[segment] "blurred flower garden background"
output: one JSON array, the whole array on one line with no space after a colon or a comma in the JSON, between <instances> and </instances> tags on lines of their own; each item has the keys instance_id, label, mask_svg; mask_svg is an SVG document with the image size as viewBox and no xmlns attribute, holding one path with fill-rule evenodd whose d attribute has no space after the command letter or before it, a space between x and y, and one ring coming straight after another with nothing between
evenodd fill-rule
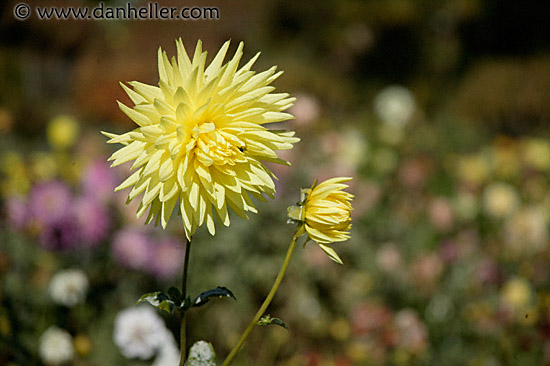
<instances>
[{"instance_id":1,"label":"blurred flower garden background","mask_svg":"<svg viewBox=\"0 0 550 366\"><path fill-rule=\"evenodd\" d=\"M351 240L333 245L345 264L335 264L315 244L296 251L280 290L267 312L284 320L290 329L258 326L235 362L239 365L323 366L382 365L550 365L550 42L549 13L543 2L356 0L251 2L232 0L209 5L220 7L219 20L177 21L106 21L15 20L11 1L0 4L0 206L0 365L176 365L179 357L177 321L148 305L135 306L141 294L178 285L184 253L184 233L180 220L171 221L165 231L135 218L136 205L126 205L126 193L112 190L125 179L125 169L110 169L106 160L113 151L99 131L125 132L134 125L118 108L116 101L129 102L118 81L157 83L156 50L160 46L175 54L174 39L181 37L189 49L201 38L210 58L228 38L233 51L242 39L247 60L260 50L259 70L275 65L286 72L274 84L298 99L289 111L297 118L284 124L302 139L295 147L280 154L294 166L269 166L278 177L276 199L257 205L259 212L247 221L235 217L230 228L220 227L214 238L201 227L194 237L188 289L195 294L218 285L229 287L238 299L214 300L189 315L190 341L207 340L213 344L219 359L228 353L273 283L293 228L286 224L286 208L299 201L300 188L333 176L354 176L350 190L355 196ZM41 5L96 6L95 1L50 1ZM123 1L107 1L108 6L123 5ZM180 2L160 2L164 5L183 6Z\"/></svg>"}]
</instances>

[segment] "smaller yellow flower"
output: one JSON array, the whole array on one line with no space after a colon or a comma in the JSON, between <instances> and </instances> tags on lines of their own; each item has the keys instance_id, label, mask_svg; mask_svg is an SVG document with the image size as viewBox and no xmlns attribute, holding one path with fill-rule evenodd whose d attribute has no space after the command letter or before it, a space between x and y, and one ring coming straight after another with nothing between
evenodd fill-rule
<instances>
[{"instance_id":1,"label":"smaller yellow flower","mask_svg":"<svg viewBox=\"0 0 550 366\"><path fill-rule=\"evenodd\" d=\"M64 150L74 145L77 139L79 131L79 125L75 118L67 115L58 115L49 122L46 133L49 142L55 149Z\"/></svg>"},{"instance_id":2,"label":"smaller yellow flower","mask_svg":"<svg viewBox=\"0 0 550 366\"><path fill-rule=\"evenodd\" d=\"M329 257L338 263L342 264L341 260L334 250L330 247L330 243L344 241L350 237L348 232L351 227L351 218L350 216L352 208L351 201L354 196L342 190L349 187L344 183L353 179L348 177L330 178L318 185L314 184L311 188L301 190L302 195L302 199L297 206L288 207L288 215L292 221L301 224L300 230L308 234L308 239L316 241Z\"/></svg>"}]
</instances>

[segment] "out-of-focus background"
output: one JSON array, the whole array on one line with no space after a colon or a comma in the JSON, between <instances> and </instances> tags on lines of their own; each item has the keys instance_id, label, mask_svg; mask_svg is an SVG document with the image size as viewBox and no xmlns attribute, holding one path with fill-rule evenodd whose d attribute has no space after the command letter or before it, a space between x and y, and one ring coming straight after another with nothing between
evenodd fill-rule
<instances>
[{"instance_id":1,"label":"out-of-focus background","mask_svg":"<svg viewBox=\"0 0 550 366\"><path fill-rule=\"evenodd\" d=\"M174 365L177 321L149 306L134 306L140 295L178 285L183 256L182 224L176 216L165 231L135 219L136 205L125 206L126 192L111 192L127 173L122 169L109 169L106 159L113 150L98 131L122 132L135 126L117 107L116 100L130 103L118 81L158 82L156 55L158 46L175 55L175 39L181 37L190 51L200 38L211 57L226 39L233 39L230 54L241 40L245 42L244 62L259 51L263 52L254 69L261 72L274 64L286 72L275 83L277 90L295 95L294 120L283 124L303 139L293 150L282 153L294 166L273 168L279 177L276 199L258 206L259 214L246 221L236 217L213 237L201 229L194 238L188 288L193 295L219 285L231 288L238 300L218 299L190 313L189 341L210 340L221 360L229 351L272 285L294 227L286 224L286 208L299 200L299 188L333 176L354 176L350 191L355 194L352 239L333 246L346 264L337 266L312 242L296 252L282 286L268 312L286 322L290 331L277 327L257 327L234 364L295 366L408 365L537 365L550 364L550 127L550 13L544 1L511 2L483 0L431 1L382 0L278 1L224 1L184 3L180 1L159 3L170 6L217 6L221 17L216 20L38 20L34 13L25 21L14 19L14 0L0 4L0 170L1 177L0 276L0 365ZM31 6L99 6L97 1L32 1ZM125 6L125 1L105 1L106 6Z\"/></svg>"}]
</instances>

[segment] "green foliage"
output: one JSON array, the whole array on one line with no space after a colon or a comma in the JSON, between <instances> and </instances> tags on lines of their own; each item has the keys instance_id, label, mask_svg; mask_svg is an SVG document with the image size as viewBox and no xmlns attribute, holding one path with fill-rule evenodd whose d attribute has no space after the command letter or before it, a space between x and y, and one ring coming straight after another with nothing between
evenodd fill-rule
<instances>
[{"instance_id":1,"label":"green foliage","mask_svg":"<svg viewBox=\"0 0 550 366\"><path fill-rule=\"evenodd\" d=\"M263 316L262 316L260 320L258 321L258 325L276 325L288 330L288 327L285 322L284 323L281 319L272 317L268 314Z\"/></svg>"}]
</instances>

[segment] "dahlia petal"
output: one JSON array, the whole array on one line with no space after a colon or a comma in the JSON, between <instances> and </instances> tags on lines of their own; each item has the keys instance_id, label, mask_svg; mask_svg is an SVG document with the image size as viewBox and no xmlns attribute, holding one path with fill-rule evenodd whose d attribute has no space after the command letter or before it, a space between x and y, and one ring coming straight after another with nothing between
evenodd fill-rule
<instances>
[{"instance_id":1,"label":"dahlia petal","mask_svg":"<svg viewBox=\"0 0 550 366\"><path fill-rule=\"evenodd\" d=\"M197 99L200 103L210 98L210 97L213 93L212 92L218 84L218 78L214 78L210 80L200 89L200 90L197 96Z\"/></svg>"},{"instance_id":2,"label":"dahlia petal","mask_svg":"<svg viewBox=\"0 0 550 366\"><path fill-rule=\"evenodd\" d=\"M119 135L103 131L101 131L101 135L102 134L110 139L106 142L109 143L120 143L126 145L130 142L132 141L132 140L128 138L127 134L125 134Z\"/></svg>"},{"instance_id":3,"label":"dahlia petal","mask_svg":"<svg viewBox=\"0 0 550 366\"><path fill-rule=\"evenodd\" d=\"M212 205L208 204L207 206L206 219L206 223L208 230L211 235L215 235L215 226L212 213Z\"/></svg>"},{"instance_id":4,"label":"dahlia petal","mask_svg":"<svg viewBox=\"0 0 550 366\"><path fill-rule=\"evenodd\" d=\"M170 133L174 132L177 128L179 126L174 117L170 116L164 116L160 118L160 126L164 131L164 133Z\"/></svg>"},{"instance_id":5,"label":"dahlia petal","mask_svg":"<svg viewBox=\"0 0 550 366\"><path fill-rule=\"evenodd\" d=\"M192 109L190 105L184 102L180 102L177 107L176 110L176 118L179 123L183 123L188 120L192 120L193 113Z\"/></svg>"},{"instance_id":6,"label":"dahlia petal","mask_svg":"<svg viewBox=\"0 0 550 366\"><path fill-rule=\"evenodd\" d=\"M237 196L231 192L227 192L229 193L226 196L227 200L226 201L228 206L239 216L244 219L248 219L248 217L244 208L244 204L242 201L242 196Z\"/></svg>"},{"instance_id":7,"label":"dahlia petal","mask_svg":"<svg viewBox=\"0 0 550 366\"><path fill-rule=\"evenodd\" d=\"M163 150L156 150L150 157L142 173L142 174L146 176L151 175L154 171L159 171L160 167L160 163L161 159L165 153L165 151Z\"/></svg>"},{"instance_id":8,"label":"dahlia petal","mask_svg":"<svg viewBox=\"0 0 550 366\"><path fill-rule=\"evenodd\" d=\"M189 194L189 202L191 206L194 210L197 210L199 206L199 193L200 189L199 184L197 181L193 180Z\"/></svg>"},{"instance_id":9,"label":"dahlia petal","mask_svg":"<svg viewBox=\"0 0 550 366\"><path fill-rule=\"evenodd\" d=\"M238 48L235 53L233 57L226 65L226 67L223 71L220 83L221 84L223 85L229 82L229 78L233 78L237 69L238 65L243 54L244 43L240 41Z\"/></svg>"},{"instance_id":10,"label":"dahlia petal","mask_svg":"<svg viewBox=\"0 0 550 366\"><path fill-rule=\"evenodd\" d=\"M160 164L159 175L159 181L164 182L174 176L174 162L170 159L166 159Z\"/></svg>"},{"instance_id":11,"label":"dahlia petal","mask_svg":"<svg viewBox=\"0 0 550 366\"><path fill-rule=\"evenodd\" d=\"M330 246L322 244L319 244L322 250L334 261L340 264L344 264L338 255Z\"/></svg>"},{"instance_id":12,"label":"dahlia petal","mask_svg":"<svg viewBox=\"0 0 550 366\"><path fill-rule=\"evenodd\" d=\"M151 121L144 115L131 108L128 107L122 103L118 101L117 101L119 108L133 121L140 126L146 126L151 124Z\"/></svg>"},{"instance_id":13,"label":"dahlia petal","mask_svg":"<svg viewBox=\"0 0 550 366\"><path fill-rule=\"evenodd\" d=\"M283 71L280 71L276 73L269 78L268 77L267 83L271 83L281 76L283 73Z\"/></svg>"},{"instance_id":14,"label":"dahlia petal","mask_svg":"<svg viewBox=\"0 0 550 366\"><path fill-rule=\"evenodd\" d=\"M153 104L154 106L157 110L159 115L173 115L174 111L174 107L170 105L161 99L155 98Z\"/></svg>"},{"instance_id":15,"label":"dahlia petal","mask_svg":"<svg viewBox=\"0 0 550 366\"><path fill-rule=\"evenodd\" d=\"M261 194L263 193L251 191L248 191L248 194L252 195L254 198L262 202L267 202L267 201L266 197ZM268 193L266 192L266 194L270 194ZM273 198L272 196L271 198Z\"/></svg>"},{"instance_id":16,"label":"dahlia petal","mask_svg":"<svg viewBox=\"0 0 550 366\"><path fill-rule=\"evenodd\" d=\"M230 224L230 220L229 215L227 210L227 206L225 203L225 196L224 199L223 205L220 206L222 207L216 207L216 212L220 220L223 224L225 226L229 226Z\"/></svg>"},{"instance_id":17,"label":"dahlia petal","mask_svg":"<svg viewBox=\"0 0 550 366\"><path fill-rule=\"evenodd\" d=\"M128 198L128 202L132 200L146 189L151 179L150 176L149 178L143 179L143 178L137 183L136 183L130 192Z\"/></svg>"},{"instance_id":18,"label":"dahlia petal","mask_svg":"<svg viewBox=\"0 0 550 366\"><path fill-rule=\"evenodd\" d=\"M199 193L198 220L197 219L198 225L199 226L201 226L204 222L206 215L206 210L207 204L210 208L212 206L206 203L208 202L208 201L204 195L204 194L203 190L200 190Z\"/></svg>"},{"instance_id":19,"label":"dahlia petal","mask_svg":"<svg viewBox=\"0 0 550 366\"><path fill-rule=\"evenodd\" d=\"M154 146L153 146L149 144L145 144L144 148L142 149L140 154L135 160L131 168L130 167L131 170L136 169L140 167L144 164L148 162L150 158L152 153L155 151Z\"/></svg>"},{"instance_id":20,"label":"dahlia petal","mask_svg":"<svg viewBox=\"0 0 550 366\"><path fill-rule=\"evenodd\" d=\"M160 116L158 113L157 109L151 104L139 104L141 105L136 105L133 109L138 112L143 114L144 115L150 120L152 125L160 123Z\"/></svg>"},{"instance_id":21,"label":"dahlia petal","mask_svg":"<svg viewBox=\"0 0 550 366\"><path fill-rule=\"evenodd\" d=\"M167 65L169 62L166 53L159 47L157 55L158 61L158 69L160 80L164 82L168 82L168 78Z\"/></svg>"},{"instance_id":22,"label":"dahlia petal","mask_svg":"<svg viewBox=\"0 0 550 366\"><path fill-rule=\"evenodd\" d=\"M175 57L172 57L171 61L172 71L172 77L170 80L172 86L176 87L180 85L183 85L185 79L184 74L183 74L178 66L177 61Z\"/></svg>"},{"instance_id":23,"label":"dahlia petal","mask_svg":"<svg viewBox=\"0 0 550 366\"><path fill-rule=\"evenodd\" d=\"M154 178L151 178L149 185L142 199L142 203L146 206L152 203L154 199L155 200L158 200L158 196L162 185L157 182Z\"/></svg>"},{"instance_id":24,"label":"dahlia petal","mask_svg":"<svg viewBox=\"0 0 550 366\"><path fill-rule=\"evenodd\" d=\"M194 232L191 230L192 226L192 213L193 211L188 202L187 198L180 194L179 200L180 202L180 209L184 226L186 233L186 234ZM189 235L188 238L189 240Z\"/></svg>"},{"instance_id":25,"label":"dahlia petal","mask_svg":"<svg viewBox=\"0 0 550 366\"><path fill-rule=\"evenodd\" d=\"M162 93L159 88L154 86L135 81L128 82L128 84L134 88L135 92L136 92L146 99L149 103L151 103L157 98L162 98Z\"/></svg>"},{"instance_id":26,"label":"dahlia petal","mask_svg":"<svg viewBox=\"0 0 550 366\"><path fill-rule=\"evenodd\" d=\"M121 82L119 83L132 101L133 103L137 105L138 104L145 103L148 101L144 97L128 87L123 83Z\"/></svg>"},{"instance_id":27,"label":"dahlia petal","mask_svg":"<svg viewBox=\"0 0 550 366\"><path fill-rule=\"evenodd\" d=\"M277 67L275 66L274 66L269 69L265 71L259 73L253 76L243 85L241 89L244 90L248 90L261 89L261 86L266 86L264 85L270 84L266 81L275 73Z\"/></svg>"},{"instance_id":28,"label":"dahlia petal","mask_svg":"<svg viewBox=\"0 0 550 366\"><path fill-rule=\"evenodd\" d=\"M248 72L253 65L257 60L261 54L261 52L257 52L249 61L238 70L235 74L236 77L240 76L243 73Z\"/></svg>"},{"instance_id":29,"label":"dahlia petal","mask_svg":"<svg viewBox=\"0 0 550 366\"><path fill-rule=\"evenodd\" d=\"M197 164L196 167L196 172L199 177L209 184L213 183L212 182L212 178L210 173L208 167Z\"/></svg>"},{"instance_id":30,"label":"dahlia petal","mask_svg":"<svg viewBox=\"0 0 550 366\"><path fill-rule=\"evenodd\" d=\"M155 125L146 126L139 128L139 131L144 137L147 141L154 141L162 135L163 131L159 124L155 124Z\"/></svg>"},{"instance_id":31,"label":"dahlia petal","mask_svg":"<svg viewBox=\"0 0 550 366\"><path fill-rule=\"evenodd\" d=\"M215 195L216 209L221 209L225 204L225 187L217 182L218 181L214 181L213 184Z\"/></svg>"},{"instance_id":32,"label":"dahlia petal","mask_svg":"<svg viewBox=\"0 0 550 366\"><path fill-rule=\"evenodd\" d=\"M191 68L191 62L186 51L181 38L180 38L176 41L177 53L177 59L179 68L182 75L186 75Z\"/></svg>"},{"instance_id":33,"label":"dahlia petal","mask_svg":"<svg viewBox=\"0 0 550 366\"><path fill-rule=\"evenodd\" d=\"M309 236L315 241L320 244L329 243L333 242L335 238L332 236L327 235L327 233L323 231L321 231L311 226L306 224L305 229ZM306 219L307 221L307 216Z\"/></svg>"},{"instance_id":34,"label":"dahlia petal","mask_svg":"<svg viewBox=\"0 0 550 366\"><path fill-rule=\"evenodd\" d=\"M140 141L134 141L112 154L108 160L110 161L114 160L111 167L117 166L124 163L137 158L142 151L146 144Z\"/></svg>"},{"instance_id":35,"label":"dahlia petal","mask_svg":"<svg viewBox=\"0 0 550 366\"><path fill-rule=\"evenodd\" d=\"M196 45L195 50L193 57L192 63L192 67L195 68L200 64L198 63L203 63L204 65L204 62L199 62L201 61L200 58L201 58L203 54L202 49L202 41L200 40L198 40Z\"/></svg>"},{"instance_id":36,"label":"dahlia petal","mask_svg":"<svg viewBox=\"0 0 550 366\"><path fill-rule=\"evenodd\" d=\"M122 183L114 189L115 192L128 188L131 186L135 185L139 180L142 174L142 168L137 170L131 175Z\"/></svg>"},{"instance_id":37,"label":"dahlia petal","mask_svg":"<svg viewBox=\"0 0 550 366\"><path fill-rule=\"evenodd\" d=\"M165 101L169 104L174 104L174 97L176 90L168 84L165 82L161 80L160 82L159 80L159 86L162 93Z\"/></svg>"},{"instance_id":38,"label":"dahlia petal","mask_svg":"<svg viewBox=\"0 0 550 366\"><path fill-rule=\"evenodd\" d=\"M206 69L204 73L207 78L213 77L219 74L220 69L230 44L230 42L228 39L222 46L210 64Z\"/></svg>"},{"instance_id":39,"label":"dahlia petal","mask_svg":"<svg viewBox=\"0 0 550 366\"><path fill-rule=\"evenodd\" d=\"M250 105L254 101L267 94L276 88L272 86L267 86L252 90L234 99L230 102L225 105L229 114L236 109L239 108L243 109Z\"/></svg>"},{"instance_id":40,"label":"dahlia petal","mask_svg":"<svg viewBox=\"0 0 550 366\"><path fill-rule=\"evenodd\" d=\"M155 200L150 204L150 209L146 220L146 224L149 224L156 216L155 225L158 225L160 218L160 217L156 215L158 214L162 207L162 206L160 202L161 201Z\"/></svg>"},{"instance_id":41,"label":"dahlia petal","mask_svg":"<svg viewBox=\"0 0 550 366\"><path fill-rule=\"evenodd\" d=\"M266 112L262 115L264 119L263 123L268 123L285 121L287 120L294 119L294 116L288 113L282 112L281 112L270 111Z\"/></svg>"},{"instance_id":42,"label":"dahlia petal","mask_svg":"<svg viewBox=\"0 0 550 366\"><path fill-rule=\"evenodd\" d=\"M170 218L173 211L174 207L177 202L178 197L176 196L165 202L162 202L161 217L161 224L163 228L166 228L169 218Z\"/></svg>"},{"instance_id":43,"label":"dahlia petal","mask_svg":"<svg viewBox=\"0 0 550 366\"><path fill-rule=\"evenodd\" d=\"M232 95L240 88L240 84L232 84L224 88L219 91L217 97L221 99L226 100L231 99ZM220 80L220 85L225 85L221 83L221 81Z\"/></svg>"},{"instance_id":44,"label":"dahlia petal","mask_svg":"<svg viewBox=\"0 0 550 366\"><path fill-rule=\"evenodd\" d=\"M179 192L179 188L178 186L175 178L172 178L172 179L168 181L161 185L161 189L159 193L159 199L162 203L163 202L167 201L171 199L172 199L175 195L177 199L177 193Z\"/></svg>"}]
</instances>

